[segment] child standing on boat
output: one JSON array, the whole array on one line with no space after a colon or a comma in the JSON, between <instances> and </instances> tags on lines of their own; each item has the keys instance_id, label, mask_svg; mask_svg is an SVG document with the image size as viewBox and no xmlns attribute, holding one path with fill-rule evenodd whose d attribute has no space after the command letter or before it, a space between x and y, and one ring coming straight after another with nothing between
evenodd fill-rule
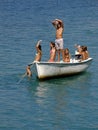
<instances>
[{"instance_id":1,"label":"child standing on boat","mask_svg":"<svg viewBox=\"0 0 98 130\"><path fill-rule=\"evenodd\" d=\"M55 44L54 42L50 42L50 57L48 61L49 62L55 62L56 53L56 49Z\"/></svg>"},{"instance_id":2,"label":"child standing on boat","mask_svg":"<svg viewBox=\"0 0 98 130\"><path fill-rule=\"evenodd\" d=\"M36 45L36 50L37 52L35 57L34 62L38 62L41 61L42 53L41 45L39 44L43 41L41 40L39 40ZM32 76L31 69L30 70L30 66L29 64L26 68L26 76L27 74L30 78Z\"/></svg>"},{"instance_id":3,"label":"child standing on boat","mask_svg":"<svg viewBox=\"0 0 98 130\"><path fill-rule=\"evenodd\" d=\"M57 51L58 57L58 61L60 61L60 53L62 53L62 58L63 56L63 43L64 45L63 40L63 36L64 26L63 21L59 19L54 19L56 20L52 21L52 23L56 30L56 38L55 43Z\"/></svg>"},{"instance_id":4,"label":"child standing on boat","mask_svg":"<svg viewBox=\"0 0 98 130\"><path fill-rule=\"evenodd\" d=\"M41 45L40 44L42 40L40 40L37 42L36 49L37 52L34 60L34 62L39 61L41 61L42 53Z\"/></svg>"}]
</instances>

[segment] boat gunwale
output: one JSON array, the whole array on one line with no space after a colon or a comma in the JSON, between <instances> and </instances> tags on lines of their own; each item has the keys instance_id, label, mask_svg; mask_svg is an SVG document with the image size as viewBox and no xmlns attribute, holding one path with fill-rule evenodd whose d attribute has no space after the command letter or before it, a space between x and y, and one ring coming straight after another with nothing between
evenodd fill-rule
<instances>
[{"instance_id":1,"label":"boat gunwale","mask_svg":"<svg viewBox=\"0 0 98 130\"><path fill-rule=\"evenodd\" d=\"M89 58L87 59L82 61L74 62L47 62L43 61L34 63L37 64L41 64L39 65L43 64L44 66L44 64L49 65L47 64L56 65L78 65L83 64L89 62L93 60L93 58Z\"/></svg>"}]
</instances>

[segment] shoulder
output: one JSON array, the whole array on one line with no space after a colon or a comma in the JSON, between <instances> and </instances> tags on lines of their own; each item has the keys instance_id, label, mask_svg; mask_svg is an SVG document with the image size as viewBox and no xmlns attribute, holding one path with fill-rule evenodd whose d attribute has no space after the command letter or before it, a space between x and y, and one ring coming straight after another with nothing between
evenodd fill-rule
<instances>
[{"instance_id":1,"label":"shoulder","mask_svg":"<svg viewBox=\"0 0 98 130\"><path fill-rule=\"evenodd\" d=\"M55 52L57 50L54 48L50 51Z\"/></svg>"}]
</instances>

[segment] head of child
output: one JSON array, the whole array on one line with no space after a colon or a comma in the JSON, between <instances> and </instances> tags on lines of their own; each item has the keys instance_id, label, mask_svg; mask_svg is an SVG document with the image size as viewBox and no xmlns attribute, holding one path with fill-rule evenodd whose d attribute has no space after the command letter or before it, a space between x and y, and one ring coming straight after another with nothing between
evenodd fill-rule
<instances>
[{"instance_id":1,"label":"head of child","mask_svg":"<svg viewBox=\"0 0 98 130\"><path fill-rule=\"evenodd\" d=\"M52 23L56 29L58 29L62 26L61 22L57 21L59 20L55 20L53 21L52 22Z\"/></svg>"},{"instance_id":2,"label":"head of child","mask_svg":"<svg viewBox=\"0 0 98 130\"><path fill-rule=\"evenodd\" d=\"M69 49L67 48L64 50L65 54L69 54Z\"/></svg>"},{"instance_id":3,"label":"head of child","mask_svg":"<svg viewBox=\"0 0 98 130\"><path fill-rule=\"evenodd\" d=\"M55 47L55 43L54 42L50 42L50 49L51 49Z\"/></svg>"}]
</instances>

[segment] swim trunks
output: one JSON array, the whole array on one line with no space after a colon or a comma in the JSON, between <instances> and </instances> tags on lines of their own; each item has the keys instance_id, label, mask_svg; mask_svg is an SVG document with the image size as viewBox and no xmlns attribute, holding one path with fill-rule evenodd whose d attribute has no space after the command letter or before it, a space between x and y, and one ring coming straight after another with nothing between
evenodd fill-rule
<instances>
[{"instance_id":1,"label":"swim trunks","mask_svg":"<svg viewBox=\"0 0 98 130\"><path fill-rule=\"evenodd\" d=\"M55 42L56 48L57 50L62 49L63 49L63 38L59 39L56 39Z\"/></svg>"}]
</instances>

